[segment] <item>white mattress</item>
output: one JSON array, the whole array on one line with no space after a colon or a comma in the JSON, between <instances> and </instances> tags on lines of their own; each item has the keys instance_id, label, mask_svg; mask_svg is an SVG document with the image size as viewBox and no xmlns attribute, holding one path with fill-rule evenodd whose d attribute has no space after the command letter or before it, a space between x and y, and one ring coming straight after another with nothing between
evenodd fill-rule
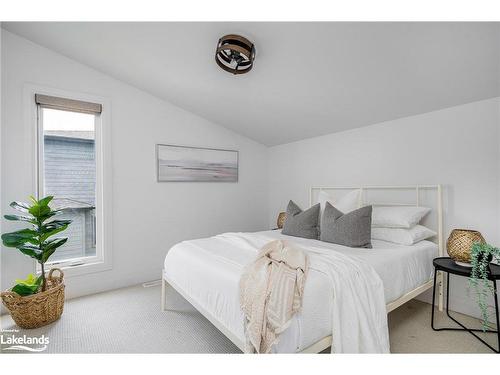
<instances>
[{"instance_id":1,"label":"white mattress","mask_svg":"<svg viewBox=\"0 0 500 375\"><path fill-rule=\"evenodd\" d=\"M241 341L245 341L242 313L239 306L239 280L245 266L252 261L263 244L273 239L284 239L297 244L305 249L310 246L332 249L370 264L383 280L385 299L387 303L395 300L429 280L433 274L432 259L437 256L437 244L425 240L411 246L404 246L376 240L372 240L373 249L353 248L312 240L283 235L280 231L270 231L240 234L247 240L247 246L236 247L222 235L209 238L185 241L172 247L166 257L164 265L165 278L212 315ZM295 316L291 325L282 335L275 349L276 352L299 352L332 333L331 311L331 285L326 276L317 271L310 270L305 287L302 311Z\"/></svg>"}]
</instances>

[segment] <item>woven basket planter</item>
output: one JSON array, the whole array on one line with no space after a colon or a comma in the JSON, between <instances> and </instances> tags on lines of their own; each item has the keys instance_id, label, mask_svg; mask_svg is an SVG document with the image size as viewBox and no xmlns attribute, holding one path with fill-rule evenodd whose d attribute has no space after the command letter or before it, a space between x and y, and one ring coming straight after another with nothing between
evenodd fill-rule
<instances>
[{"instance_id":1,"label":"woven basket planter","mask_svg":"<svg viewBox=\"0 0 500 375\"><path fill-rule=\"evenodd\" d=\"M284 212L280 212L277 219L277 227L278 229L282 229L284 225L284 223L286 219L286 213Z\"/></svg>"},{"instance_id":2,"label":"woven basket planter","mask_svg":"<svg viewBox=\"0 0 500 375\"><path fill-rule=\"evenodd\" d=\"M50 269L47 279L47 286L46 291L23 297L9 290L1 293L2 302L9 311L14 321L19 327L29 329L38 328L51 323L59 319L63 312L65 295L64 292L65 286L63 282L63 272L57 268ZM60 272L58 277L53 275L54 270Z\"/></svg>"},{"instance_id":3,"label":"woven basket planter","mask_svg":"<svg viewBox=\"0 0 500 375\"><path fill-rule=\"evenodd\" d=\"M464 229L455 229L451 232L447 242L447 251L450 257L456 262L467 263L471 263L471 248L474 243L486 243L480 232L472 230Z\"/></svg>"}]
</instances>

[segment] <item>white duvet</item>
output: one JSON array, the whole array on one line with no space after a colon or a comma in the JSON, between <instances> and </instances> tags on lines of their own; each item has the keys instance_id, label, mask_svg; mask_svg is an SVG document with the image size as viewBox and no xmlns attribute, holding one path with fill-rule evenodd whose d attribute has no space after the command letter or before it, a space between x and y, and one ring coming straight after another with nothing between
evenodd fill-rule
<instances>
[{"instance_id":1,"label":"white duvet","mask_svg":"<svg viewBox=\"0 0 500 375\"><path fill-rule=\"evenodd\" d=\"M238 283L245 266L253 261L259 249L268 242L277 239L286 239L308 252L311 262L304 293L303 309L295 316L291 325L281 336L274 352L298 352L331 334L333 338L332 352L343 353L389 352L387 325L386 304L427 281L432 275L432 259L436 251L436 245L425 240L414 246L401 246L373 240L374 249L355 249L323 242L282 235L278 230L253 233L228 233L209 238L186 241L173 246L166 256L164 277L210 313L238 339L244 343L243 315L239 307Z\"/></svg>"}]
</instances>

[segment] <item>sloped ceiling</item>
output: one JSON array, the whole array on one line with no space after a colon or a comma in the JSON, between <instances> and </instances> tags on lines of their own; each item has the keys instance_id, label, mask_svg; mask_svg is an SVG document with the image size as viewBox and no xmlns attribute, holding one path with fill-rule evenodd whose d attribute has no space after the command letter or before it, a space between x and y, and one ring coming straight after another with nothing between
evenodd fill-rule
<instances>
[{"instance_id":1,"label":"sloped ceiling","mask_svg":"<svg viewBox=\"0 0 500 375\"><path fill-rule=\"evenodd\" d=\"M8 30L169 101L185 109L267 145L275 145L358 127L493 97L500 96L500 28L498 23L33 23L11 23L1 24ZM257 53L254 69L246 75L234 76L220 69L213 59L218 38L228 33L238 33L255 42Z\"/></svg>"}]
</instances>

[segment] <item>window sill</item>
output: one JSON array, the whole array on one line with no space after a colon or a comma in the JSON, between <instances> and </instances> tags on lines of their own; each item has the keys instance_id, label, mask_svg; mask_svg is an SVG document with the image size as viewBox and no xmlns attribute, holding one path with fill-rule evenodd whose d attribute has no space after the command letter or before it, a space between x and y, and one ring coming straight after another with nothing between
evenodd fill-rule
<instances>
[{"instance_id":1,"label":"window sill","mask_svg":"<svg viewBox=\"0 0 500 375\"><path fill-rule=\"evenodd\" d=\"M90 262L76 265L62 264L45 264L46 274L53 268L57 268L61 269L64 273L64 277L80 276L100 272L106 271L112 269L112 265L108 262L102 261L98 261L94 262ZM40 274L41 270L37 264L35 266L37 274Z\"/></svg>"}]
</instances>

